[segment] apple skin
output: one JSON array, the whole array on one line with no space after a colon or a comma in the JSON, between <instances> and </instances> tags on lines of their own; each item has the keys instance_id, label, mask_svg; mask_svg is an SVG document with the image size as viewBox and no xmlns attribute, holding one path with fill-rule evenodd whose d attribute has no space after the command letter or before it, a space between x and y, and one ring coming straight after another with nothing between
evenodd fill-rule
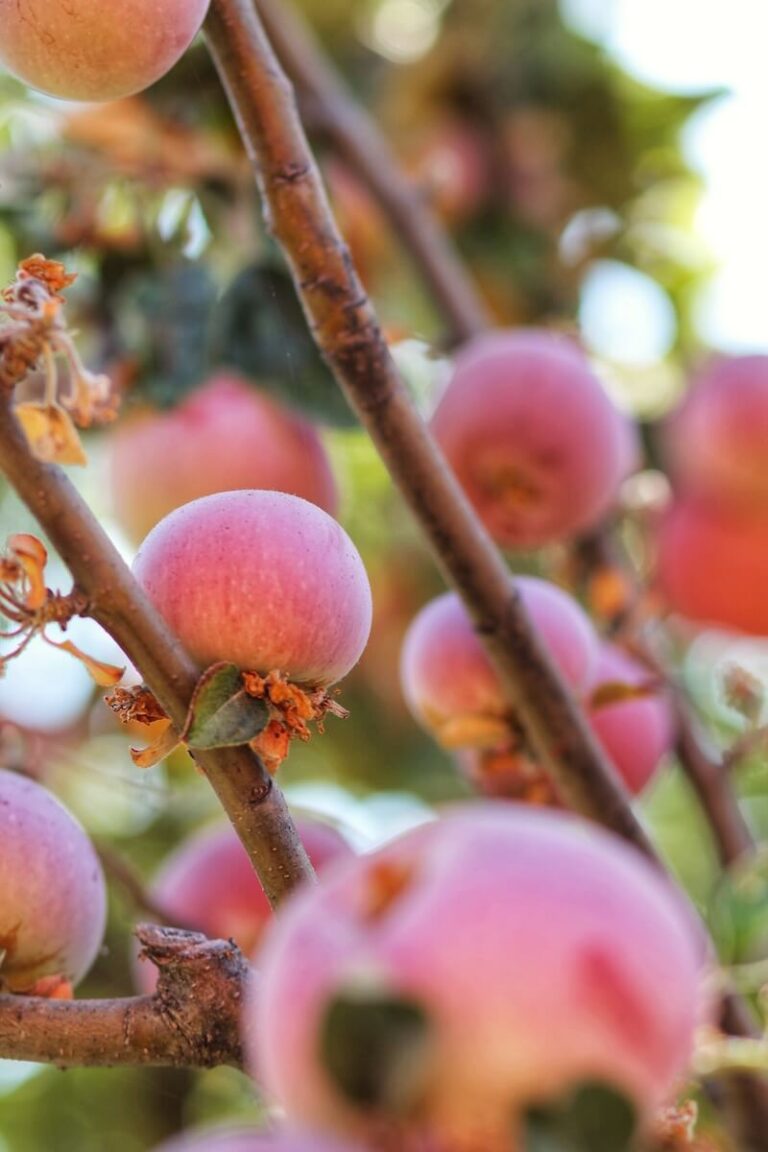
<instances>
[{"instance_id":1,"label":"apple skin","mask_svg":"<svg viewBox=\"0 0 768 1152\"><path fill-rule=\"evenodd\" d=\"M253 957L272 913L266 896L245 850L230 824L223 823L194 832L166 859L151 885L150 892L153 901L166 915L168 920L176 925L203 933L212 939L233 939L245 956ZM315 870L320 871L333 860L355 854L349 844L335 828L319 820L298 817L295 824ZM135 969L137 982L143 994L151 994L156 984L156 969L148 962L138 962Z\"/></svg>"},{"instance_id":2,"label":"apple skin","mask_svg":"<svg viewBox=\"0 0 768 1152\"><path fill-rule=\"evenodd\" d=\"M496 746L504 742L510 713L510 704L499 677L479 639L459 596L448 592L428 603L412 622L404 642L401 663L401 681L405 697L413 715L447 747ZM597 660L598 641L589 619L574 599L555 585L535 577L520 576L514 579L523 605L554 662L572 689L579 695L587 687Z\"/></svg>"},{"instance_id":3,"label":"apple skin","mask_svg":"<svg viewBox=\"0 0 768 1152\"><path fill-rule=\"evenodd\" d=\"M712 508L709 504L690 499L678 499L671 504L659 523L656 540L656 585L668 608L695 622L768 637L768 519L738 516Z\"/></svg>"},{"instance_id":4,"label":"apple skin","mask_svg":"<svg viewBox=\"0 0 768 1152\"><path fill-rule=\"evenodd\" d=\"M167 73L189 46L201 26L210 0L133 0L121 0L118 10L100 0L0 0L0 64L28 85L50 95L69 100L109 101L143 90Z\"/></svg>"},{"instance_id":5,"label":"apple skin","mask_svg":"<svg viewBox=\"0 0 768 1152\"><path fill-rule=\"evenodd\" d=\"M0 769L0 951L6 954L0 965L0 979L15 991L23 991L43 977L59 975L75 986L91 967L103 940L106 918L106 892L102 871L96 852L82 827L54 795L31 779Z\"/></svg>"},{"instance_id":6,"label":"apple skin","mask_svg":"<svg viewBox=\"0 0 768 1152\"><path fill-rule=\"evenodd\" d=\"M328 1138L307 1132L285 1131L266 1132L259 1130L242 1128L229 1130L211 1130L185 1133L157 1147L154 1152L366 1152L364 1150L333 1138Z\"/></svg>"},{"instance_id":7,"label":"apple skin","mask_svg":"<svg viewBox=\"0 0 768 1152\"><path fill-rule=\"evenodd\" d=\"M708 1012L704 980L708 957L704 935L691 908L660 872L620 839L567 815L494 800L456 809L436 822L414 829L373 853L331 866L315 886L292 897L272 922L261 948L259 986L245 1007L244 1035L253 1074L292 1120L365 1141L383 1123L401 1124L403 1143L440 1152L506 1152L517 1146L514 1129L528 1106L550 1102L585 1081L605 1081L627 1094L645 1119L678 1088L691 1056L695 1030ZM351 1101L323 1062L323 1031L330 1005L341 995L376 1001L380 996L417 1005L426 1016L427 1045L409 1064L409 1085L420 1085L399 1115Z\"/></svg>"},{"instance_id":8,"label":"apple skin","mask_svg":"<svg viewBox=\"0 0 768 1152\"><path fill-rule=\"evenodd\" d=\"M621 700L590 709L587 714L590 726L630 792L636 796L650 781L663 757L671 751L675 737L675 721L672 706L667 694L660 690L633 699ZM609 682L630 685L641 685L653 679L653 672L614 644L602 643L600 650L592 691Z\"/></svg>"},{"instance_id":9,"label":"apple skin","mask_svg":"<svg viewBox=\"0 0 768 1152\"><path fill-rule=\"evenodd\" d=\"M767 517L768 495L768 354L716 358L694 378L680 405L665 422L663 430L663 448L669 472L680 491L727 513L729 509Z\"/></svg>"},{"instance_id":10,"label":"apple skin","mask_svg":"<svg viewBox=\"0 0 768 1152\"><path fill-rule=\"evenodd\" d=\"M532 549L568 539L598 523L615 502L620 484L632 467L637 453L636 433L628 420L613 404L575 341L540 329L499 330L472 339L457 355L451 380L433 416L430 427L481 520L499 545L511 549Z\"/></svg>"},{"instance_id":11,"label":"apple skin","mask_svg":"<svg viewBox=\"0 0 768 1152\"><path fill-rule=\"evenodd\" d=\"M127 418L109 435L112 498L117 519L133 539L139 541L165 516L184 503L215 492L245 489L267 489L291 493L311 501L333 516L338 509L338 495L328 456L313 426L234 374L219 371L169 413L143 411Z\"/></svg>"},{"instance_id":12,"label":"apple skin","mask_svg":"<svg viewBox=\"0 0 768 1152\"><path fill-rule=\"evenodd\" d=\"M371 628L372 600L367 574L355 546L339 524L315 505L290 494L256 490L221 493L198 499L172 512L150 532L134 560L133 571L141 586L192 657L204 667L223 660L263 674L276 669L305 687L326 687L342 678L360 658Z\"/></svg>"}]
</instances>

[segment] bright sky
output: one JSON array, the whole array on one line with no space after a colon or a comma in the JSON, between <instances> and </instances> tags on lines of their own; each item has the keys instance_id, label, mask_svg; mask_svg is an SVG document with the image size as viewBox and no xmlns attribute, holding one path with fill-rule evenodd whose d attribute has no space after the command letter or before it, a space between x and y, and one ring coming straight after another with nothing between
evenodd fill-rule
<instances>
[{"instance_id":1,"label":"bright sky","mask_svg":"<svg viewBox=\"0 0 768 1152\"><path fill-rule=\"evenodd\" d=\"M768 163L765 122L768 105L768 73L765 51L768 28L768 0L560 0L562 12L573 28L605 45L628 71L653 86L684 94L725 87L729 92L692 119L683 141L689 162L705 177L707 188L697 220L697 232L719 264L718 274L698 300L697 325L705 341L730 352L768 349L768 315L765 286L768 263ZM652 325L653 304L649 304L648 351L663 343Z\"/></svg>"}]
</instances>

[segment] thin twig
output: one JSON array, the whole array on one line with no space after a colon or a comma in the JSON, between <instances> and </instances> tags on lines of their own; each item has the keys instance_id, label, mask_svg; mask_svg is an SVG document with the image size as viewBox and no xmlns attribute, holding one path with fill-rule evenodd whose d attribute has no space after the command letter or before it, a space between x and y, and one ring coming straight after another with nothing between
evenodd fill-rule
<instances>
[{"instance_id":1,"label":"thin twig","mask_svg":"<svg viewBox=\"0 0 768 1152\"><path fill-rule=\"evenodd\" d=\"M493 320L454 250L452 243L417 189L403 176L398 161L381 131L363 108L356 104L309 29L289 0L253 0L275 51L303 102L311 104L313 121L364 182L389 219L394 234L402 241L403 249L418 268L450 328L450 343L460 343L487 329Z\"/></svg>"},{"instance_id":2,"label":"thin twig","mask_svg":"<svg viewBox=\"0 0 768 1152\"><path fill-rule=\"evenodd\" d=\"M87 614L96 619L115 640L137 668L177 728L182 729L199 671L146 597L85 502L60 468L34 458L6 396L0 400L0 468L51 540L87 601ZM275 904L312 871L282 795L258 759L245 747L196 754L196 761L207 776L252 861L271 904Z\"/></svg>"},{"instance_id":3,"label":"thin twig","mask_svg":"<svg viewBox=\"0 0 768 1152\"><path fill-rule=\"evenodd\" d=\"M144 916L150 917L153 923L176 928L194 930L191 926L175 917L155 900L144 883L143 878L135 866L110 844L106 840L93 843L108 881L122 891L134 910Z\"/></svg>"},{"instance_id":4,"label":"thin twig","mask_svg":"<svg viewBox=\"0 0 768 1152\"><path fill-rule=\"evenodd\" d=\"M682 767L697 795L706 816L722 866L727 868L746 854L755 850L755 841L741 811L726 768L721 758L710 745L704 732L691 713L690 707L682 697L679 689L673 688L679 732L677 744L677 754Z\"/></svg>"},{"instance_id":5,"label":"thin twig","mask_svg":"<svg viewBox=\"0 0 768 1152\"><path fill-rule=\"evenodd\" d=\"M676 749L679 761L697 796L711 831L720 862L726 868L755 847L754 839L739 807L728 768L727 758L721 759L693 714L683 689L640 631L640 626L633 623L634 616L641 620L641 590L618 553L614 543L607 531L600 529L578 541L573 557L578 567L578 575L593 576L597 573L616 571L628 585L629 596L626 610L614 621L615 629L628 634L631 650L666 686L678 733Z\"/></svg>"},{"instance_id":6,"label":"thin twig","mask_svg":"<svg viewBox=\"0 0 768 1152\"><path fill-rule=\"evenodd\" d=\"M389 354L374 313L337 228L295 107L292 89L270 47L252 0L214 0L205 24L209 46L237 120L263 195L268 225L286 255L315 340L421 524L447 577L463 596L480 635L499 670L534 748L555 777L569 806L604 824L653 857L653 850L632 811L625 792L529 623L505 564L481 526L411 402Z\"/></svg>"}]
</instances>

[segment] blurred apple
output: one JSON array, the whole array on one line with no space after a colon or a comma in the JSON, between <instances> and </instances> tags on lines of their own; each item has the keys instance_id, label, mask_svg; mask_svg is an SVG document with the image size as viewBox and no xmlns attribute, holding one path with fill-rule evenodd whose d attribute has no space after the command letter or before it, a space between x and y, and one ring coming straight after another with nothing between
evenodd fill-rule
<instances>
[{"instance_id":1,"label":"blurred apple","mask_svg":"<svg viewBox=\"0 0 768 1152\"><path fill-rule=\"evenodd\" d=\"M337 507L337 491L329 460L315 428L308 421L278 404L272 398L233 373L218 372L174 409L167 412L144 411L128 417L111 434L111 484L116 515L125 530L138 542L170 511L204 495L240 489L269 489L301 496L334 515Z\"/></svg>"}]
</instances>

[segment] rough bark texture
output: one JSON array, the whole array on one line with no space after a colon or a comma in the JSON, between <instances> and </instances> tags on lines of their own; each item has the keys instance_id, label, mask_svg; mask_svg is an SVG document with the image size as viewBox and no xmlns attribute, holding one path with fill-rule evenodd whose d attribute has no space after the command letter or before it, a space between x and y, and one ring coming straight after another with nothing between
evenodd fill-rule
<instances>
[{"instance_id":1,"label":"rough bark texture","mask_svg":"<svg viewBox=\"0 0 768 1152\"><path fill-rule=\"evenodd\" d=\"M5 1058L53 1063L61 1067L85 1066L152 1065L211 1067L226 1064L242 1067L243 1058L239 1033L240 1008L251 977L249 966L232 941L210 941L198 934L146 925L137 930L146 957L160 969L155 995L111 1000L64 1001L0 994L0 1050Z\"/></svg>"}]
</instances>

